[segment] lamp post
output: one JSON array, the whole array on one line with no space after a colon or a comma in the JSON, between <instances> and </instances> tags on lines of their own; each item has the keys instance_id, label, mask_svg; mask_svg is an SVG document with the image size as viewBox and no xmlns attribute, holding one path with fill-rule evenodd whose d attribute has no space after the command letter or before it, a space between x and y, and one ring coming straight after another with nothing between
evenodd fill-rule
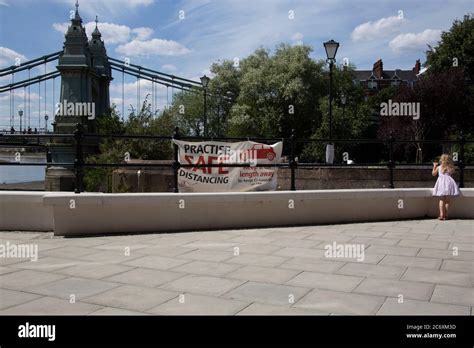
<instances>
[{"instance_id":1,"label":"lamp post","mask_svg":"<svg viewBox=\"0 0 474 348\"><path fill-rule=\"evenodd\" d=\"M330 72L329 95L329 139L332 140L332 95L333 73L333 68L335 61L336 54L340 43L333 41L335 40L331 40L324 43L324 45L327 57L327 61L329 64ZM334 144L327 144L326 151L326 163L333 163L334 157Z\"/></svg>"},{"instance_id":2,"label":"lamp post","mask_svg":"<svg viewBox=\"0 0 474 348\"><path fill-rule=\"evenodd\" d=\"M225 110L222 110L222 102L224 101L228 103L232 103L232 98L233 94L231 91L227 91L224 96L221 90L219 90L218 101L219 99L218 106L218 110L217 117L218 115L217 122L218 120L217 127L217 136L221 136L221 121L222 123L221 116L225 115Z\"/></svg>"},{"instance_id":3,"label":"lamp post","mask_svg":"<svg viewBox=\"0 0 474 348\"><path fill-rule=\"evenodd\" d=\"M203 87L204 99L204 136L206 137L208 136L207 121L207 89L210 79L210 78L205 75L200 78Z\"/></svg>"},{"instance_id":4,"label":"lamp post","mask_svg":"<svg viewBox=\"0 0 474 348\"><path fill-rule=\"evenodd\" d=\"M347 99L347 97L343 92L341 95L341 103L343 107L342 123L343 125L342 130L343 134L342 135L344 139L345 137L345 128L346 128L344 124L345 118L345 107Z\"/></svg>"},{"instance_id":5,"label":"lamp post","mask_svg":"<svg viewBox=\"0 0 474 348\"><path fill-rule=\"evenodd\" d=\"M49 118L50 117L46 114L44 117L45 121L45 133L49 132L48 131L48 126L47 122Z\"/></svg>"},{"instance_id":6,"label":"lamp post","mask_svg":"<svg viewBox=\"0 0 474 348\"><path fill-rule=\"evenodd\" d=\"M20 122L20 134L22 131L22 121L23 111L21 110L18 111Z\"/></svg>"}]
</instances>

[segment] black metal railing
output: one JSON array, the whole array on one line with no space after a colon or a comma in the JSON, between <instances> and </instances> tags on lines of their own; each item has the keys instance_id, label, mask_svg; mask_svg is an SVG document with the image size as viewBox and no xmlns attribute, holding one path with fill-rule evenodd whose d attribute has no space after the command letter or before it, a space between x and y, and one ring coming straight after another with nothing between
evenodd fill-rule
<instances>
[{"instance_id":1,"label":"black metal railing","mask_svg":"<svg viewBox=\"0 0 474 348\"><path fill-rule=\"evenodd\" d=\"M23 147L34 147L43 146L46 152L47 161L40 163L0 162L0 166L63 166L73 169L75 174L74 193L80 193L84 191L84 169L96 167L113 167L117 168L134 167L167 167L172 168L174 174L173 179L173 191L178 193L178 173L180 168L247 167L256 166L249 163L231 164L183 164L179 162L178 146L174 144L173 160L169 163L86 163L84 156L83 148L87 143L86 139L137 139L159 141L185 140L194 141L204 141L208 140L221 141L244 141L248 140L265 143L283 141L284 148L288 149L286 161L272 165L264 164L257 164L256 167L268 167L289 168L291 173L290 186L291 191L296 191L296 172L298 168L323 167L332 167L341 166L341 163L299 162L296 152L298 144L316 143L322 145L332 143L361 144L381 144L388 149L388 162L347 164L342 164L346 167L357 166L367 166L385 168L389 171L389 187L394 189L394 171L396 167L396 162L394 158L394 145L399 144L410 144L414 143L425 144L459 144L459 154L458 159L455 163L459 170L459 187L464 188L464 172L467 165L465 161L465 147L469 142L474 144L474 140L468 140L461 134L457 140L397 140L391 135L386 139L319 139L297 138L294 129L289 137L283 138L221 137L201 137L181 136L176 126L173 136L137 135L111 134L88 134L84 132L82 124L78 124L73 134L4 134L0 133L0 148L15 145ZM51 155L48 147L40 142L44 138L51 140L55 138L70 139L75 147L75 158L73 162L60 163L52 162ZM410 166L426 166L426 163L411 163ZM27 142L29 138L36 139L36 143Z\"/></svg>"}]
</instances>

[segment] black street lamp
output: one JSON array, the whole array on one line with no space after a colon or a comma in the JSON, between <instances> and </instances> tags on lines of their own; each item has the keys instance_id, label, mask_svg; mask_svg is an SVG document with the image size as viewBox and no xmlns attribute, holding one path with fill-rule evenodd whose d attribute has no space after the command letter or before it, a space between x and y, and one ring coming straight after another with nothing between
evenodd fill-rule
<instances>
[{"instance_id":1,"label":"black street lamp","mask_svg":"<svg viewBox=\"0 0 474 348\"><path fill-rule=\"evenodd\" d=\"M22 121L23 111L21 110L18 111L20 122L20 134L22 131Z\"/></svg>"},{"instance_id":2,"label":"black street lamp","mask_svg":"<svg viewBox=\"0 0 474 348\"><path fill-rule=\"evenodd\" d=\"M345 109L347 98L347 97L343 92L341 95L341 103L343 107L342 123L343 125L342 131L343 133L343 139L345 136L345 128L346 128L344 124L345 120Z\"/></svg>"},{"instance_id":3,"label":"black street lamp","mask_svg":"<svg viewBox=\"0 0 474 348\"><path fill-rule=\"evenodd\" d=\"M333 67L335 60L336 54L340 43L333 41L335 40L331 40L324 43L324 45L327 57L327 62L329 63L330 71L329 97L329 139L332 140L332 95L333 73ZM333 163L334 153L334 144L328 144L326 150L326 163Z\"/></svg>"},{"instance_id":4,"label":"black street lamp","mask_svg":"<svg viewBox=\"0 0 474 348\"><path fill-rule=\"evenodd\" d=\"M205 75L200 78L203 87L204 99L204 136L206 137L208 136L207 121L207 89L210 79L210 78Z\"/></svg>"}]
</instances>

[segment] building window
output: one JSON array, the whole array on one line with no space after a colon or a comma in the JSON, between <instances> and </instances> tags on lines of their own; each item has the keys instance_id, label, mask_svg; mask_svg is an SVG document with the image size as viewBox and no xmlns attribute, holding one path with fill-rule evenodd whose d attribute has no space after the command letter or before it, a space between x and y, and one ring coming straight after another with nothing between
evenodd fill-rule
<instances>
[{"instance_id":1,"label":"building window","mask_svg":"<svg viewBox=\"0 0 474 348\"><path fill-rule=\"evenodd\" d=\"M369 80L368 83L368 89L377 89L377 82L373 80Z\"/></svg>"},{"instance_id":2,"label":"building window","mask_svg":"<svg viewBox=\"0 0 474 348\"><path fill-rule=\"evenodd\" d=\"M395 87L400 85L400 80L393 80L391 83L392 86L396 86Z\"/></svg>"}]
</instances>

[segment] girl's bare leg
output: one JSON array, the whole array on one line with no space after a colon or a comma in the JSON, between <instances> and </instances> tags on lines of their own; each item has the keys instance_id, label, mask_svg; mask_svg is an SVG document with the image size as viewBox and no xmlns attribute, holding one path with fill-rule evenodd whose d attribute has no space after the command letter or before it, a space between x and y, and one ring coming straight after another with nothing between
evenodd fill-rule
<instances>
[{"instance_id":1,"label":"girl's bare leg","mask_svg":"<svg viewBox=\"0 0 474 348\"><path fill-rule=\"evenodd\" d=\"M448 214L450 201L450 197L445 197L444 203L444 207L445 213L444 218L446 219L448 218Z\"/></svg>"},{"instance_id":2,"label":"girl's bare leg","mask_svg":"<svg viewBox=\"0 0 474 348\"><path fill-rule=\"evenodd\" d=\"M444 200L442 199L440 199L439 204L439 215L438 219L440 219L441 220L444 216Z\"/></svg>"}]
</instances>

